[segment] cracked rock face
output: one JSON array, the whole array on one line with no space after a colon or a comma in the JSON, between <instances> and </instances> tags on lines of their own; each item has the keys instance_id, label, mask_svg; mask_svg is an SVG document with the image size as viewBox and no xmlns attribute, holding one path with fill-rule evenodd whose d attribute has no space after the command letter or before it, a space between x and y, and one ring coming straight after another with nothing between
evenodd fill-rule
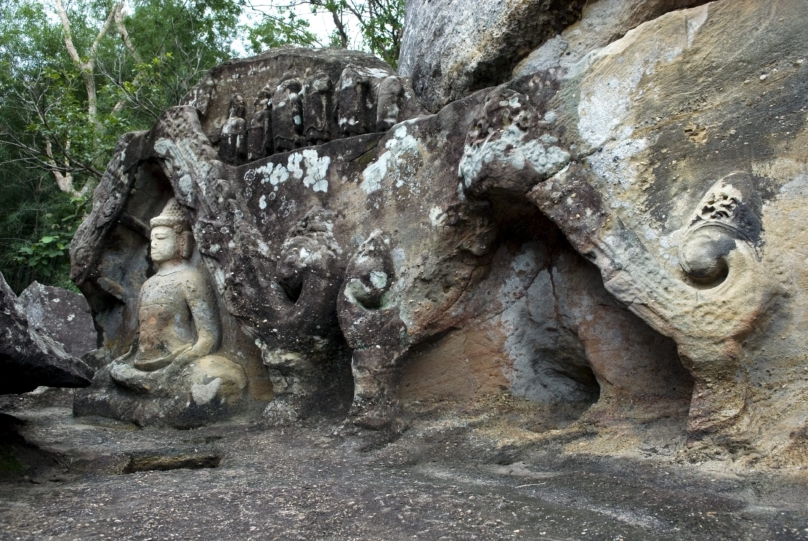
<instances>
[{"instance_id":1,"label":"cracked rock face","mask_svg":"<svg viewBox=\"0 0 808 541\"><path fill-rule=\"evenodd\" d=\"M32 282L20 295L19 300L23 307L29 324L38 331L49 336L61 344L68 353L79 359L97 348L97 333L94 326L89 305L82 295L63 289Z\"/></svg>"},{"instance_id":2,"label":"cracked rock face","mask_svg":"<svg viewBox=\"0 0 808 541\"><path fill-rule=\"evenodd\" d=\"M95 195L94 209L71 247L74 279L89 298L109 350L120 356L133 341L136 292L152 271L145 256L144 226L173 195L191 226L199 254L236 341L260 361L260 371L247 372L248 388L262 370L276 394L263 412L268 423L290 424L319 411L346 412L345 432L376 430L394 437L401 429L401 401L436 399L466 400L504 393L577 412L578 423L606 432L672 418L694 459L740 457L774 463L803 460L808 408L801 399L808 384L804 369L802 226L806 65L803 4L724 0L687 9L675 2L647 5L606 38L594 36L577 62L551 62L503 85L460 96L430 116L416 100L409 81L357 53L282 49L215 68L181 106L167 110L149 132L125 135ZM618 13L630 3L587 3L581 24L593 13Z\"/></svg>"},{"instance_id":3,"label":"cracked rock face","mask_svg":"<svg viewBox=\"0 0 808 541\"><path fill-rule=\"evenodd\" d=\"M93 370L82 361L66 352L62 344L35 328L28 318L21 303L0 274L0 362L3 372L0 394L29 392L40 386L63 387L84 387L88 385L93 376Z\"/></svg>"},{"instance_id":4,"label":"cracked rock face","mask_svg":"<svg viewBox=\"0 0 808 541\"><path fill-rule=\"evenodd\" d=\"M460 99L477 90L503 83L513 78L559 66L570 67L590 53L621 38L629 31L668 12L705 4L708 0L611 0L565 1L527 0L487 2L484 7L472 0L408 0L399 63L399 75L411 78L415 93L429 110L435 112L450 102Z\"/></svg>"}]
</instances>

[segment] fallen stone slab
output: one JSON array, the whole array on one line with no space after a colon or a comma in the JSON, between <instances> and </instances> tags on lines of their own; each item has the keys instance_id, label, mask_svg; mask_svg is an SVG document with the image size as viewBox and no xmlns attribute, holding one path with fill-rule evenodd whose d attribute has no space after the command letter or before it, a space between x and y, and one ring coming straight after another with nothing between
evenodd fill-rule
<instances>
[{"instance_id":1,"label":"fallen stone slab","mask_svg":"<svg viewBox=\"0 0 808 541\"><path fill-rule=\"evenodd\" d=\"M83 387L88 385L93 375L92 369L83 362L67 353L63 347L49 336L39 333L31 326L19 301L0 273L0 368L4 376L0 380L0 394L29 392L40 386L63 387Z\"/></svg>"},{"instance_id":2,"label":"fallen stone slab","mask_svg":"<svg viewBox=\"0 0 808 541\"><path fill-rule=\"evenodd\" d=\"M70 355L79 358L96 349L98 337L93 322L89 305L83 295L61 288L44 285L34 281L18 297L30 325L38 332L44 333L60 343Z\"/></svg>"}]
</instances>

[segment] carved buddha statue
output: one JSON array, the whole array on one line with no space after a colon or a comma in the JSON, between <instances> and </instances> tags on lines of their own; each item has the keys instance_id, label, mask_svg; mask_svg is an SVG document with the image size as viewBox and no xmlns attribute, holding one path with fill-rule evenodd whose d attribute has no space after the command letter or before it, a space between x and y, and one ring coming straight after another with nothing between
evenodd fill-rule
<instances>
[{"instance_id":1,"label":"carved buddha statue","mask_svg":"<svg viewBox=\"0 0 808 541\"><path fill-rule=\"evenodd\" d=\"M254 103L254 112L250 118L247 130L248 161L253 161L264 157L273 153L273 140L271 118L271 109L272 105L270 91L265 88L260 91Z\"/></svg>"},{"instance_id":2,"label":"carved buddha statue","mask_svg":"<svg viewBox=\"0 0 808 541\"><path fill-rule=\"evenodd\" d=\"M210 402L217 395L224 403L237 401L246 383L246 377L241 366L220 355L213 355L219 341L221 332L215 301L207 280L190 262L193 240L189 226L176 200L171 198L160 216L151 219L151 257L158 271L143 284L139 297L138 309L139 335L136 348L112 362L109 374L117 384L139 393L176 395L179 389L186 386L197 404Z\"/></svg>"},{"instance_id":3,"label":"carved buddha statue","mask_svg":"<svg viewBox=\"0 0 808 541\"><path fill-rule=\"evenodd\" d=\"M221 138L219 145L219 158L226 163L237 165L243 163L247 158L248 151L247 146L247 127L245 119L246 111L243 98L239 95L236 95L231 99L229 107L228 118L222 129Z\"/></svg>"},{"instance_id":4,"label":"carved buddha statue","mask_svg":"<svg viewBox=\"0 0 808 541\"><path fill-rule=\"evenodd\" d=\"M272 98L272 105L271 122L273 130L274 148L276 152L287 152L303 146L304 140L303 136L302 107L301 93L302 89L301 83L296 78L286 77L278 86Z\"/></svg>"}]
</instances>

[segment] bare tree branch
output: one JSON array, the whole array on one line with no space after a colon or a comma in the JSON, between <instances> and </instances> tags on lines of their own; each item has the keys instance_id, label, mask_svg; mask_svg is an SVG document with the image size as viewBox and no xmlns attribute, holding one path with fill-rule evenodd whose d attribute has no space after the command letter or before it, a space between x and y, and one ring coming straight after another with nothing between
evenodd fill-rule
<instances>
[{"instance_id":1,"label":"bare tree branch","mask_svg":"<svg viewBox=\"0 0 808 541\"><path fill-rule=\"evenodd\" d=\"M111 27L117 12L123 8L123 1L111 9L104 24L91 45L90 52L87 62L83 62L73 42L71 28L66 10L61 0L54 0L54 4L62 24L64 32L64 42L71 58L77 66L85 83L88 99L88 115L91 122L95 122L97 117L97 92L94 77L94 69L97 50L101 41Z\"/></svg>"},{"instance_id":2,"label":"bare tree branch","mask_svg":"<svg viewBox=\"0 0 808 541\"><path fill-rule=\"evenodd\" d=\"M124 24L123 7L123 2L121 2L114 11L115 22L117 31L120 34L125 45L132 55L136 62L143 63L143 59L135 48L131 41L127 30Z\"/></svg>"}]
</instances>

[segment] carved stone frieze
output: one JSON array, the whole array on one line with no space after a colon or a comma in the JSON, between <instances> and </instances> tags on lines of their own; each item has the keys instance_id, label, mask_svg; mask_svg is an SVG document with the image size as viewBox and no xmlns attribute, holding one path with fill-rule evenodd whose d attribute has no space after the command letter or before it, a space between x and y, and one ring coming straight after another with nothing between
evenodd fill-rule
<instances>
[{"instance_id":1,"label":"carved stone frieze","mask_svg":"<svg viewBox=\"0 0 808 541\"><path fill-rule=\"evenodd\" d=\"M227 164L238 165L310 145L319 145L338 138L386 131L399 122L425 114L425 110L413 96L408 80L396 76L388 66L374 58L360 53L335 53L323 50L314 52L304 49L282 48L249 60L225 64L205 76L200 84L189 92L184 101L203 113L203 131L218 149L220 159ZM222 70L229 70L239 77L224 77L218 73ZM244 104L253 99L254 111L248 114ZM231 102L225 111L220 103L229 94ZM247 79L234 86L231 81L242 77ZM256 81L265 81L262 86L256 88ZM291 65L287 61L290 57L296 59Z\"/></svg>"}]
</instances>

